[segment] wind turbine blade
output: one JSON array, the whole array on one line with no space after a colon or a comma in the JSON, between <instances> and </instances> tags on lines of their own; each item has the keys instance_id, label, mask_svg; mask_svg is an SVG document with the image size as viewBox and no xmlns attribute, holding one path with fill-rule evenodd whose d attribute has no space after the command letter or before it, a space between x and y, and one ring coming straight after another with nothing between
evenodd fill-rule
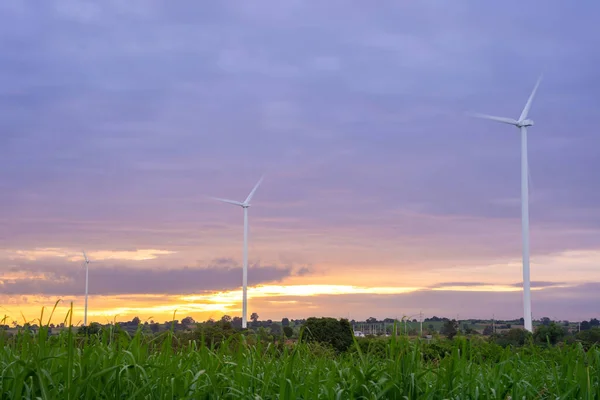
<instances>
[{"instance_id":1,"label":"wind turbine blade","mask_svg":"<svg viewBox=\"0 0 600 400\"><path fill-rule=\"evenodd\" d=\"M83 249L82 251L84 258L85 263L89 263L89 261L85 251Z\"/></svg>"},{"instance_id":2,"label":"wind turbine blade","mask_svg":"<svg viewBox=\"0 0 600 400\"><path fill-rule=\"evenodd\" d=\"M514 119L510 118L500 117L483 114L477 113L470 113L469 115L476 118L485 119L494 121L508 124L517 126L518 122L518 121Z\"/></svg>"},{"instance_id":3,"label":"wind turbine blade","mask_svg":"<svg viewBox=\"0 0 600 400\"><path fill-rule=\"evenodd\" d=\"M248 196L244 202L244 204L249 204L249 203L254 195L259 186L262 182L264 178L264 176L261 176L261 177Z\"/></svg>"},{"instance_id":4,"label":"wind turbine blade","mask_svg":"<svg viewBox=\"0 0 600 400\"><path fill-rule=\"evenodd\" d=\"M529 112L534 98L539 85L541 83L542 77L543 76L540 76L537 81L527 102L519 118L519 122L527 118Z\"/></svg>"},{"instance_id":5,"label":"wind turbine blade","mask_svg":"<svg viewBox=\"0 0 600 400\"><path fill-rule=\"evenodd\" d=\"M222 202L231 204L241 206L243 205L243 203L238 201L226 199L214 197L211 197L212 199L217 200Z\"/></svg>"}]
</instances>

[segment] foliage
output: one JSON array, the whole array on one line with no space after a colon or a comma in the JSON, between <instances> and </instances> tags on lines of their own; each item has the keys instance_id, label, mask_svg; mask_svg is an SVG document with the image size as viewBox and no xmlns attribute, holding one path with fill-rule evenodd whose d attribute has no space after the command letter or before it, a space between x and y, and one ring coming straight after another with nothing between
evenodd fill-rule
<instances>
[{"instance_id":1,"label":"foliage","mask_svg":"<svg viewBox=\"0 0 600 400\"><path fill-rule=\"evenodd\" d=\"M513 328L508 331L494 334L490 337L490 341L491 341L503 347L512 346L522 346L526 344L531 342L532 336L530 332L523 329Z\"/></svg>"},{"instance_id":2,"label":"foliage","mask_svg":"<svg viewBox=\"0 0 600 400\"><path fill-rule=\"evenodd\" d=\"M93 335L98 334L101 330L102 328L100 324L96 322L92 322L91 324L87 326L83 326L79 327L78 331L78 335Z\"/></svg>"},{"instance_id":3,"label":"foliage","mask_svg":"<svg viewBox=\"0 0 600 400\"><path fill-rule=\"evenodd\" d=\"M600 399L600 348L592 346L587 352L579 345L543 348L536 346L503 349L495 344L462 336L429 344L423 341L397 337L356 340L348 353L339 353L319 342L301 343L282 348L258 341L251 345L251 337L231 336L219 347L207 346L202 341L182 339L187 333L178 338L170 330L157 337L144 335L141 325L133 336L114 325L95 335L78 337L70 328L55 336L48 336L48 327L42 325L36 333L22 331L10 338L0 336L1 398L83 399L134 398L153 399L206 399L210 398L265 399L440 399L444 398L535 399ZM242 340L243 346L227 345L236 337ZM215 323L204 326L206 330L226 327Z\"/></svg>"},{"instance_id":4,"label":"foliage","mask_svg":"<svg viewBox=\"0 0 600 400\"><path fill-rule=\"evenodd\" d=\"M408 399L577 399L600 400L600 347L591 344L600 334L600 329L591 329L576 336L581 343L540 346L529 340L521 347L503 347L477 336L470 337L458 335L451 340L416 340L405 337L351 338L352 344L345 352L336 351L329 343L304 340L297 343L270 342L260 338L267 330L235 332L228 320L202 324L193 332L175 332L175 320L170 330L157 335L147 334L144 325L139 325L132 335L117 324L105 326L96 334L77 335L69 320L68 328L50 336L50 326L41 322L10 335L0 334L0 398L79 399L213 399ZM316 330L337 330L349 321L317 318L305 321ZM549 324L536 337L540 343L558 331Z\"/></svg>"},{"instance_id":5,"label":"foliage","mask_svg":"<svg viewBox=\"0 0 600 400\"><path fill-rule=\"evenodd\" d=\"M493 325L486 325L483 331L483 335L484 335L488 336L493 334L494 333L494 329Z\"/></svg>"},{"instance_id":6,"label":"foliage","mask_svg":"<svg viewBox=\"0 0 600 400\"><path fill-rule=\"evenodd\" d=\"M453 319L454 320L446 320L444 323L440 332L444 335L449 339L451 339L458 333L459 325L457 321Z\"/></svg>"},{"instance_id":7,"label":"foliage","mask_svg":"<svg viewBox=\"0 0 600 400\"><path fill-rule=\"evenodd\" d=\"M288 338L290 338L292 337L294 332L293 333L293 328L292 328L289 326L285 326L283 327L283 331L284 335Z\"/></svg>"},{"instance_id":8,"label":"foliage","mask_svg":"<svg viewBox=\"0 0 600 400\"><path fill-rule=\"evenodd\" d=\"M233 328L231 323L223 320L213 321L198 324L196 330L189 335L181 334L180 337L186 341L191 340L203 342L204 345L211 348L218 348L223 343L238 343L240 340L228 341L230 338L239 336L239 333Z\"/></svg>"},{"instance_id":9,"label":"foliage","mask_svg":"<svg viewBox=\"0 0 600 400\"><path fill-rule=\"evenodd\" d=\"M549 343L553 345L555 344L566 335L564 328L557 324L552 322L547 325L541 325L537 327L533 335L534 340L538 343Z\"/></svg>"},{"instance_id":10,"label":"foliage","mask_svg":"<svg viewBox=\"0 0 600 400\"><path fill-rule=\"evenodd\" d=\"M576 335L576 339L583 343L584 347L588 348L594 345L600 345L600 328L595 327L588 330L583 331L583 330Z\"/></svg>"},{"instance_id":11,"label":"foliage","mask_svg":"<svg viewBox=\"0 0 600 400\"><path fill-rule=\"evenodd\" d=\"M313 317L307 319L303 327L301 337L305 342L317 342L330 345L337 351L340 352L347 350L353 343L353 336L352 329L348 320L344 319L338 320L334 318L317 318Z\"/></svg>"},{"instance_id":12,"label":"foliage","mask_svg":"<svg viewBox=\"0 0 600 400\"><path fill-rule=\"evenodd\" d=\"M282 333L282 329L281 325L280 325L276 323L270 325L270 333L274 336L281 336L283 332Z\"/></svg>"}]
</instances>

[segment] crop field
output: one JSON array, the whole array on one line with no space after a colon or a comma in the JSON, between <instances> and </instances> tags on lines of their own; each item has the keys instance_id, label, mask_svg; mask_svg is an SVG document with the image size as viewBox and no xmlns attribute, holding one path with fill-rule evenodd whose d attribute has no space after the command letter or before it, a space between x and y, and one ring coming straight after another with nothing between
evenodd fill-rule
<instances>
[{"instance_id":1,"label":"crop field","mask_svg":"<svg viewBox=\"0 0 600 400\"><path fill-rule=\"evenodd\" d=\"M205 337L178 336L169 331L156 336L144 334L141 329L132 335L109 328L95 335L77 335L75 329L68 329L49 337L47 328L42 327L35 333L25 332L12 336L0 335L0 391L2 399L232 399L586 399L600 399L600 351L598 347L585 348L579 344L552 347L526 346L517 349L505 348L480 340L472 340L464 337L427 343L402 337L356 340L347 352L338 352L319 344L278 340L266 342L256 335L236 335L216 344L206 345Z\"/></svg>"}]
</instances>

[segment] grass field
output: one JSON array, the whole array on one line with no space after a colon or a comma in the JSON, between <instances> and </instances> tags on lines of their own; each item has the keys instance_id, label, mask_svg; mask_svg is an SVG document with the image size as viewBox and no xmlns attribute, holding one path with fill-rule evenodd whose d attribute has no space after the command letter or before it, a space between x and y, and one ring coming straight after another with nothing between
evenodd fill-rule
<instances>
[{"instance_id":1,"label":"grass field","mask_svg":"<svg viewBox=\"0 0 600 400\"><path fill-rule=\"evenodd\" d=\"M0 354L0 392L3 399L211 399L218 398L243 399L507 399L600 399L600 349L594 346L586 351L579 345L546 348L531 346L518 349L506 349L478 340L460 339L429 344L405 338L389 338L357 341L350 351L340 354L316 344L264 343L254 336L232 338L217 348L204 346L202 340L183 340L168 332L155 336L146 336L140 331L131 336L124 332L116 333L106 330L101 334L88 337L76 336L74 331L66 330L55 336L47 336L47 330L43 328L35 335L26 332L16 336L1 338L2 350Z\"/></svg>"}]
</instances>

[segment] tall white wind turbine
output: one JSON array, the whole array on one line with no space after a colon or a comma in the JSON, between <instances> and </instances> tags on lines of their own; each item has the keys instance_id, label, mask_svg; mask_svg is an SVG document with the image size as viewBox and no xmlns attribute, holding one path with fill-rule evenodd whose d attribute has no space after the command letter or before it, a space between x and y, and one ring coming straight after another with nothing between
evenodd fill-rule
<instances>
[{"instance_id":1,"label":"tall white wind turbine","mask_svg":"<svg viewBox=\"0 0 600 400\"><path fill-rule=\"evenodd\" d=\"M246 330L247 324L247 285L248 263L248 234L249 230L248 221L248 209L250 206L250 202L256 191L263 180L264 176L259 179L259 180L243 202L213 197L212 198L219 201L243 207L244 217L244 232L243 255L243 277L242 281L243 291L242 316L242 328Z\"/></svg>"},{"instance_id":2,"label":"tall white wind turbine","mask_svg":"<svg viewBox=\"0 0 600 400\"><path fill-rule=\"evenodd\" d=\"M87 320L88 300L88 287L89 273L88 275L89 269L89 264L90 262L85 252L86 251L82 251L84 259L84 264L86 269L85 276L85 295L84 322L84 326L87 326Z\"/></svg>"},{"instance_id":3,"label":"tall white wind turbine","mask_svg":"<svg viewBox=\"0 0 600 400\"><path fill-rule=\"evenodd\" d=\"M530 286L530 259L529 226L529 194L528 171L527 136L527 128L534 125L533 121L527 118L534 98L542 77L541 75L537 81L521 114L517 120L511 118L499 117L482 114L473 114L473 116L498 122L512 125L520 129L521 137L521 202L522 236L522 253L523 275L523 295L524 317L524 326L527 331L532 331L531 293Z\"/></svg>"}]
</instances>

